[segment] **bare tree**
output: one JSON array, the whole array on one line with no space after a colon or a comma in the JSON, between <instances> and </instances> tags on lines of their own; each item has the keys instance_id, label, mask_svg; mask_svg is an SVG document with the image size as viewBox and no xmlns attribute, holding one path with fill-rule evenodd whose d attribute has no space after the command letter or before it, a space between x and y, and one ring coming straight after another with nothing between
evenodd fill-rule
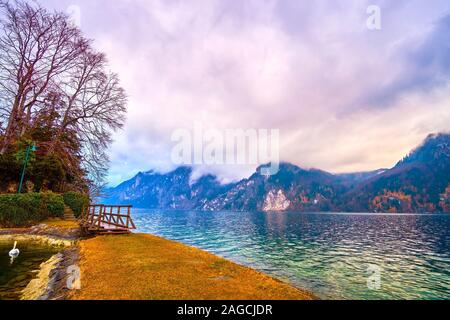
<instances>
[{"instance_id":1,"label":"bare tree","mask_svg":"<svg viewBox=\"0 0 450 320\"><path fill-rule=\"evenodd\" d=\"M87 175L89 180L101 181L107 170L108 160L106 149L110 145L112 132L123 127L127 101L124 90L120 86L118 76L109 72L105 55L94 50L90 42L83 37L79 29L71 24L65 14L54 12L50 13L36 4L31 5L20 0L12 2L0 0L0 133L2 137L0 141L0 154L5 153L12 144L32 128L49 127L54 134L49 141L40 141L47 155L58 155L68 170L74 175ZM80 159L82 167L81 172L79 167Z\"/></svg>"},{"instance_id":2,"label":"bare tree","mask_svg":"<svg viewBox=\"0 0 450 320\"><path fill-rule=\"evenodd\" d=\"M54 83L65 77L65 73L75 66L77 57L88 48L89 44L81 35L80 31L69 23L66 15L58 13L49 13L41 7L17 0L13 4L1 0L0 5L3 17L1 24L2 33L0 39L0 85L2 98L10 102L10 108L8 112L8 119L1 147L0 154L5 152L13 139L23 134L30 125L33 111L43 105L40 103L48 88Z\"/></svg>"},{"instance_id":3,"label":"bare tree","mask_svg":"<svg viewBox=\"0 0 450 320\"><path fill-rule=\"evenodd\" d=\"M93 180L98 181L106 173L108 158L105 151L111 142L111 131L119 129L123 126L127 100L124 90L120 87L118 75L106 72L106 59L103 54L88 50L78 57L76 67L72 69L66 80L61 82L58 86L61 120L58 124L56 132L50 144L48 151L50 153L54 152L56 148L64 148L61 137L68 130L75 132L78 140L82 145L83 164L87 172L91 175Z\"/></svg>"}]
</instances>

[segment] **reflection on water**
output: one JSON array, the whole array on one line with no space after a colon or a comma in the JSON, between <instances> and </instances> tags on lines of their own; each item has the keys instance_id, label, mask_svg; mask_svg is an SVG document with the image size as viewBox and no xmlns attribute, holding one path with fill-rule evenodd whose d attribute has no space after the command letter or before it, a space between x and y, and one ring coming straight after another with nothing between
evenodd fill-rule
<instances>
[{"instance_id":1,"label":"reflection on water","mask_svg":"<svg viewBox=\"0 0 450 320\"><path fill-rule=\"evenodd\" d=\"M6 241L0 240L0 300L8 300L19 299L22 291L32 279L36 276L36 272L39 268L41 263L47 260L53 255L57 253L57 249L32 242L19 242L17 246L20 250L20 254L12 260L9 255L9 251L13 248L14 241Z\"/></svg>"},{"instance_id":2,"label":"reflection on water","mask_svg":"<svg viewBox=\"0 0 450 320\"><path fill-rule=\"evenodd\" d=\"M203 212L158 211L139 209L134 214L139 231L155 234L201 248L234 261L260 270L303 288L309 289L321 298L348 299L450 299L450 215L403 215L369 214L314 214L292 213L224 212L209 213ZM367 285L368 269L372 264L381 268L381 288L377 290L369 290Z\"/></svg>"}]
</instances>

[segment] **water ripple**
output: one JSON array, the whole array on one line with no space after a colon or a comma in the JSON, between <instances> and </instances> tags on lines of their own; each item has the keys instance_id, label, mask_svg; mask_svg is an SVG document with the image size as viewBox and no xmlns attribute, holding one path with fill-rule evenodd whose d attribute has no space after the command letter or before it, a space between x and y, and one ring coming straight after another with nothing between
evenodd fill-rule
<instances>
[{"instance_id":1,"label":"water ripple","mask_svg":"<svg viewBox=\"0 0 450 320\"><path fill-rule=\"evenodd\" d=\"M219 212L213 213L199 212L136 210L135 216L139 232L147 232L192 245L265 272L312 291L322 298L345 299L450 299L450 215L416 215L320 214L238 212ZM370 290L367 285L367 268L371 264L381 268L381 289Z\"/></svg>"}]
</instances>

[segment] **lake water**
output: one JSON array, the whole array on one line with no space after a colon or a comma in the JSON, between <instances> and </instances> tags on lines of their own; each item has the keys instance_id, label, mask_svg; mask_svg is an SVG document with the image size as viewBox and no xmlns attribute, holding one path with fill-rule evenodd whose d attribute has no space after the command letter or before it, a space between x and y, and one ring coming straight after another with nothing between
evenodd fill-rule
<instances>
[{"instance_id":1,"label":"lake water","mask_svg":"<svg viewBox=\"0 0 450 320\"><path fill-rule=\"evenodd\" d=\"M42 263L49 259L53 255L57 253L58 249L40 244L35 242L19 242L17 246L20 250L20 254L12 263L8 254L14 245L13 241L8 241L0 240L0 300L15 300L20 299L22 290L26 287L29 282L36 277L36 273Z\"/></svg>"},{"instance_id":2,"label":"lake water","mask_svg":"<svg viewBox=\"0 0 450 320\"><path fill-rule=\"evenodd\" d=\"M323 299L450 299L450 215L339 214L271 213L247 212L194 212L135 209L133 215L139 232L151 233L203 249L241 264L252 267L299 287L309 290Z\"/></svg>"}]
</instances>

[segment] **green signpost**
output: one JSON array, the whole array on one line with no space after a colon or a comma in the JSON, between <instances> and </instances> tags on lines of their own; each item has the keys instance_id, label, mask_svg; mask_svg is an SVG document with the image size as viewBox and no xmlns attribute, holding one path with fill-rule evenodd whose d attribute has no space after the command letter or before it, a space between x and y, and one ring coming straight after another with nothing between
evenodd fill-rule
<instances>
[{"instance_id":1,"label":"green signpost","mask_svg":"<svg viewBox=\"0 0 450 320\"><path fill-rule=\"evenodd\" d=\"M30 155L31 152L35 152L37 149L35 143L34 143L31 145L27 146L26 153L24 161L24 164L21 176L18 192L19 194L22 192L23 182L27 166L29 161Z\"/></svg>"}]
</instances>

